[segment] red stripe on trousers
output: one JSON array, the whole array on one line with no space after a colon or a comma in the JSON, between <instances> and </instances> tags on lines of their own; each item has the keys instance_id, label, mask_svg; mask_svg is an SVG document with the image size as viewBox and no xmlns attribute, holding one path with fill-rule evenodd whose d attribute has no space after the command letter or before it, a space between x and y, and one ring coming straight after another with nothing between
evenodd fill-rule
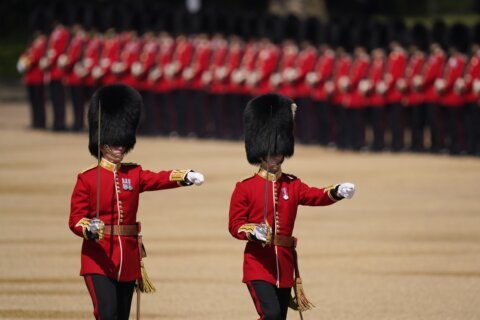
<instances>
[{"instance_id":1,"label":"red stripe on trousers","mask_svg":"<svg viewBox=\"0 0 480 320\"><path fill-rule=\"evenodd\" d=\"M256 309L260 317L259 320L264 319L264 314L261 308L259 299L258 298L254 288L251 282L246 282L248 289L250 293Z\"/></svg>"},{"instance_id":2,"label":"red stripe on trousers","mask_svg":"<svg viewBox=\"0 0 480 320\"><path fill-rule=\"evenodd\" d=\"M99 314L98 311L98 303L96 295L94 288L93 281L92 283L91 275L85 275L84 277L87 288L91 297L94 308L94 313L95 319L100 320Z\"/></svg>"}]
</instances>

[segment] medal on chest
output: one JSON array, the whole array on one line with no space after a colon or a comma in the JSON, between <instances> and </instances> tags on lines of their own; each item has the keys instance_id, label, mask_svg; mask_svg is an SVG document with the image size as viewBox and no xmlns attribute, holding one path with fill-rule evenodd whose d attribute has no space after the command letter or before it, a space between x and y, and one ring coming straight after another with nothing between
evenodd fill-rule
<instances>
[{"instance_id":1,"label":"medal on chest","mask_svg":"<svg viewBox=\"0 0 480 320\"><path fill-rule=\"evenodd\" d=\"M286 187L283 187L281 190L282 196L284 200L288 200L289 198L288 191Z\"/></svg>"},{"instance_id":2,"label":"medal on chest","mask_svg":"<svg viewBox=\"0 0 480 320\"><path fill-rule=\"evenodd\" d=\"M129 178L122 178L122 182L123 190L128 191L134 190L133 189L133 185L132 187L131 179Z\"/></svg>"}]
</instances>

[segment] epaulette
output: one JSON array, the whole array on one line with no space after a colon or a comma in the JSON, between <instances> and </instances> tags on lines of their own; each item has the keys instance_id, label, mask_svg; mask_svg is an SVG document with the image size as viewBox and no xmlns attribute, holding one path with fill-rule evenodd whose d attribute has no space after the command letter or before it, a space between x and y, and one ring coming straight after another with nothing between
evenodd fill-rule
<instances>
[{"instance_id":1,"label":"epaulette","mask_svg":"<svg viewBox=\"0 0 480 320\"><path fill-rule=\"evenodd\" d=\"M98 165L98 163L95 163L93 164L80 172L80 174L82 174L88 171L97 167Z\"/></svg>"},{"instance_id":2,"label":"epaulette","mask_svg":"<svg viewBox=\"0 0 480 320\"><path fill-rule=\"evenodd\" d=\"M290 179L290 180L294 180L298 178L296 176L292 174L284 173L286 177Z\"/></svg>"},{"instance_id":3,"label":"epaulette","mask_svg":"<svg viewBox=\"0 0 480 320\"><path fill-rule=\"evenodd\" d=\"M239 182L242 182L252 178L255 177L256 173L254 173L252 174L247 176L241 179Z\"/></svg>"},{"instance_id":4,"label":"epaulette","mask_svg":"<svg viewBox=\"0 0 480 320\"><path fill-rule=\"evenodd\" d=\"M138 164L136 163L130 162L126 162L128 163L123 163L120 165L125 166L138 166Z\"/></svg>"}]
</instances>

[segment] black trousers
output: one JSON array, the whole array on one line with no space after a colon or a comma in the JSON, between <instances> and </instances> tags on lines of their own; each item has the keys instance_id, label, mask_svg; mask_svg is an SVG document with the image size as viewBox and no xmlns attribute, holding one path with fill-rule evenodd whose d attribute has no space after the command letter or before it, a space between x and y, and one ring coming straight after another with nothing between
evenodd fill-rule
<instances>
[{"instance_id":1,"label":"black trousers","mask_svg":"<svg viewBox=\"0 0 480 320\"><path fill-rule=\"evenodd\" d=\"M411 106L411 139L410 150L416 152L424 150L424 136L423 131L426 124L426 106L423 104Z\"/></svg>"},{"instance_id":2,"label":"black trousers","mask_svg":"<svg viewBox=\"0 0 480 320\"><path fill-rule=\"evenodd\" d=\"M346 147L355 150L360 150L364 147L365 143L365 130L363 121L364 113L364 109L356 108L345 108L346 124L345 128L346 134Z\"/></svg>"},{"instance_id":3,"label":"black trousers","mask_svg":"<svg viewBox=\"0 0 480 320\"><path fill-rule=\"evenodd\" d=\"M388 104L387 107L389 130L391 134L391 151L399 151L403 148L404 138L403 140L402 119L402 105L399 103Z\"/></svg>"},{"instance_id":4,"label":"black trousers","mask_svg":"<svg viewBox=\"0 0 480 320\"><path fill-rule=\"evenodd\" d=\"M384 146L384 121L383 123L384 115L384 107L370 107L368 111L369 113L369 124L371 127L373 135L373 139L370 145L370 149L374 151L379 151L383 150Z\"/></svg>"},{"instance_id":5,"label":"black trousers","mask_svg":"<svg viewBox=\"0 0 480 320\"><path fill-rule=\"evenodd\" d=\"M347 141L346 118L346 114L344 106L340 105L332 105L332 110L334 122L333 139L338 148L342 149L346 148Z\"/></svg>"},{"instance_id":6,"label":"black trousers","mask_svg":"<svg viewBox=\"0 0 480 320\"><path fill-rule=\"evenodd\" d=\"M449 153L454 155L459 154L462 149L460 139L460 132L461 116L463 111L463 107L444 107L445 121L445 129L447 144L447 146Z\"/></svg>"},{"instance_id":7,"label":"black trousers","mask_svg":"<svg viewBox=\"0 0 480 320\"><path fill-rule=\"evenodd\" d=\"M476 103L473 103L466 105L466 108L464 116L464 121L466 141L466 146L468 154L474 155L480 153L480 108Z\"/></svg>"},{"instance_id":8,"label":"black trousers","mask_svg":"<svg viewBox=\"0 0 480 320\"><path fill-rule=\"evenodd\" d=\"M141 90L139 92L142 98L143 102L138 132L143 135L153 135L155 132L155 101L153 93L149 91Z\"/></svg>"},{"instance_id":9,"label":"black trousers","mask_svg":"<svg viewBox=\"0 0 480 320\"><path fill-rule=\"evenodd\" d=\"M80 85L69 86L73 108L74 114L74 118L73 131L79 131L84 128L85 108L85 87Z\"/></svg>"},{"instance_id":10,"label":"black trousers","mask_svg":"<svg viewBox=\"0 0 480 320\"><path fill-rule=\"evenodd\" d=\"M50 98L52 102L54 118L53 121L53 131L62 131L66 129L65 122L65 88L61 80L52 80L49 85L50 93Z\"/></svg>"},{"instance_id":11,"label":"black trousers","mask_svg":"<svg viewBox=\"0 0 480 320\"><path fill-rule=\"evenodd\" d=\"M222 122L228 124L222 128L224 128L224 133L223 137L236 140L241 139L243 134L243 112L247 103L253 97L243 94L230 93L226 95L226 101L224 105Z\"/></svg>"},{"instance_id":12,"label":"black trousers","mask_svg":"<svg viewBox=\"0 0 480 320\"><path fill-rule=\"evenodd\" d=\"M314 107L317 129L317 138L318 142L322 145L328 145L332 141L331 137L330 114L330 105L325 101L314 101Z\"/></svg>"},{"instance_id":13,"label":"black trousers","mask_svg":"<svg viewBox=\"0 0 480 320\"><path fill-rule=\"evenodd\" d=\"M43 84L37 85L27 85L28 96L31 108L31 128L45 128L46 124L45 101L45 89Z\"/></svg>"},{"instance_id":14,"label":"black trousers","mask_svg":"<svg viewBox=\"0 0 480 320\"><path fill-rule=\"evenodd\" d=\"M178 89L171 92L173 99L173 104L171 110L172 120L173 126L171 130L181 136L187 136L189 131L188 127L189 123L188 106L189 103L188 98L189 96L187 91L183 89Z\"/></svg>"},{"instance_id":15,"label":"black trousers","mask_svg":"<svg viewBox=\"0 0 480 320\"><path fill-rule=\"evenodd\" d=\"M127 282L120 282L103 275L93 274L84 276L85 282L93 302L95 319L100 320L128 320L129 317L135 281Z\"/></svg>"},{"instance_id":16,"label":"black trousers","mask_svg":"<svg viewBox=\"0 0 480 320\"><path fill-rule=\"evenodd\" d=\"M429 127L430 131L430 142L431 140L430 149L433 152L439 152L443 146L441 137L440 124L440 107L436 104L430 103L425 105L426 111L426 121Z\"/></svg>"},{"instance_id":17,"label":"black trousers","mask_svg":"<svg viewBox=\"0 0 480 320\"><path fill-rule=\"evenodd\" d=\"M154 118L153 121L153 131L158 134L165 136L169 134L171 130L170 107L170 103L169 98L171 98L167 93L163 92L149 92L147 95L147 99L151 99L150 103L153 109L152 114Z\"/></svg>"},{"instance_id":18,"label":"black trousers","mask_svg":"<svg viewBox=\"0 0 480 320\"><path fill-rule=\"evenodd\" d=\"M205 113L205 106L207 102L207 93L202 90L188 90L188 96L187 117L189 121L189 130L188 134L193 135L200 138L205 138L207 129Z\"/></svg>"},{"instance_id":19,"label":"black trousers","mask_svg":"<svg viewBox=\"0 0 480 320\"><path fill-rule=\"evenodd\" d=\"M222 125L224 123L223 119L224 119L225 104L226 96L221 94L210 94L210 103L206 105L206 113L208 121L207 123L208 125L207 136L217 138L223 137L223 132L228 129L229 133L232 133L233 129L230 123L226 126Z\"/></svg>"},{"instance_id":20,"label":"black trousers","mask_svg":"<svg viewBox=\"0 0 480 320\"><path fill-rule=\"evenodd\" d=\"M258 280L246 282L249 291L261 320L285 320L287 317L288 307L291 295L291 288L278 288L274 285L264 281Z\"/></svg>"},{"instance_id":21,"label":"black trousers","mask_svg":"<svg viewBox=\"0 0 480 320\"><path fill-rule=\"evenodd\" d=\"M295 127L297 128L298 132L298 137L302 143L312 143L316 141L317 135L315 131L317 127L315 110L313 105L313 101L306 97L302 97L295 99L295 101L298 107L296 111L296 119L297 123Z\"/></svg>"}]
</instances>

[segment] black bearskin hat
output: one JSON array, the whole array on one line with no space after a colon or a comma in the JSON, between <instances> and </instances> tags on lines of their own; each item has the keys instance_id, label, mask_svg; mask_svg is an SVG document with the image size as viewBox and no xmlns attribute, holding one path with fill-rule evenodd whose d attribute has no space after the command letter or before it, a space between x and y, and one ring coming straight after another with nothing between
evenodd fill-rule
<instances>
[{"instance_id":1,"label":"black bearskin hat","mask_svg":"<svg viewBox=\"0 0 480 320\"><path fill-rule=\"evenodd\" d=\"M134 89L128 86L120 84L116 84L103 87L97 90L92 97L88 114L89 132L89 151L94 157L98 157L98 121L99 115L98 111L100 105L101 111L100 128L101 132L100 136L100 140L101 145L120 146L125 147L125 153L131 150L134 146L136 142L136 132L140 117L140 113L142 106L142 99L139 93Z\"/></svg>"},{"instance_id":2,"label":"black bearskin hat","mask_svg":"<svg viewBox=\"0 0 480 320\"><path fill-rule=\"evenodd\" d=\"M296 106L291 99L279 94L271 93L259 96L249 101L244 111L245 144L247 159L250 164L256 165L261 163L261 158L265 158L270 154L281 154L288 158L294 154L294 136L293 132L294 126L294 114L296 110Z\"/></svg>"},{"instance_id":3,"label":"black bearskin hat","mask_svg":"<svg viewBox=\"0 0 480 320\"><path fill-rule=\"evenodd\" d=\"M449 30L449 46L454 48L459 51L463 53L467 53L471 42L471 36L469 28L465 25L460 23L455 23Z\"/></svg>"}]
</instances>

